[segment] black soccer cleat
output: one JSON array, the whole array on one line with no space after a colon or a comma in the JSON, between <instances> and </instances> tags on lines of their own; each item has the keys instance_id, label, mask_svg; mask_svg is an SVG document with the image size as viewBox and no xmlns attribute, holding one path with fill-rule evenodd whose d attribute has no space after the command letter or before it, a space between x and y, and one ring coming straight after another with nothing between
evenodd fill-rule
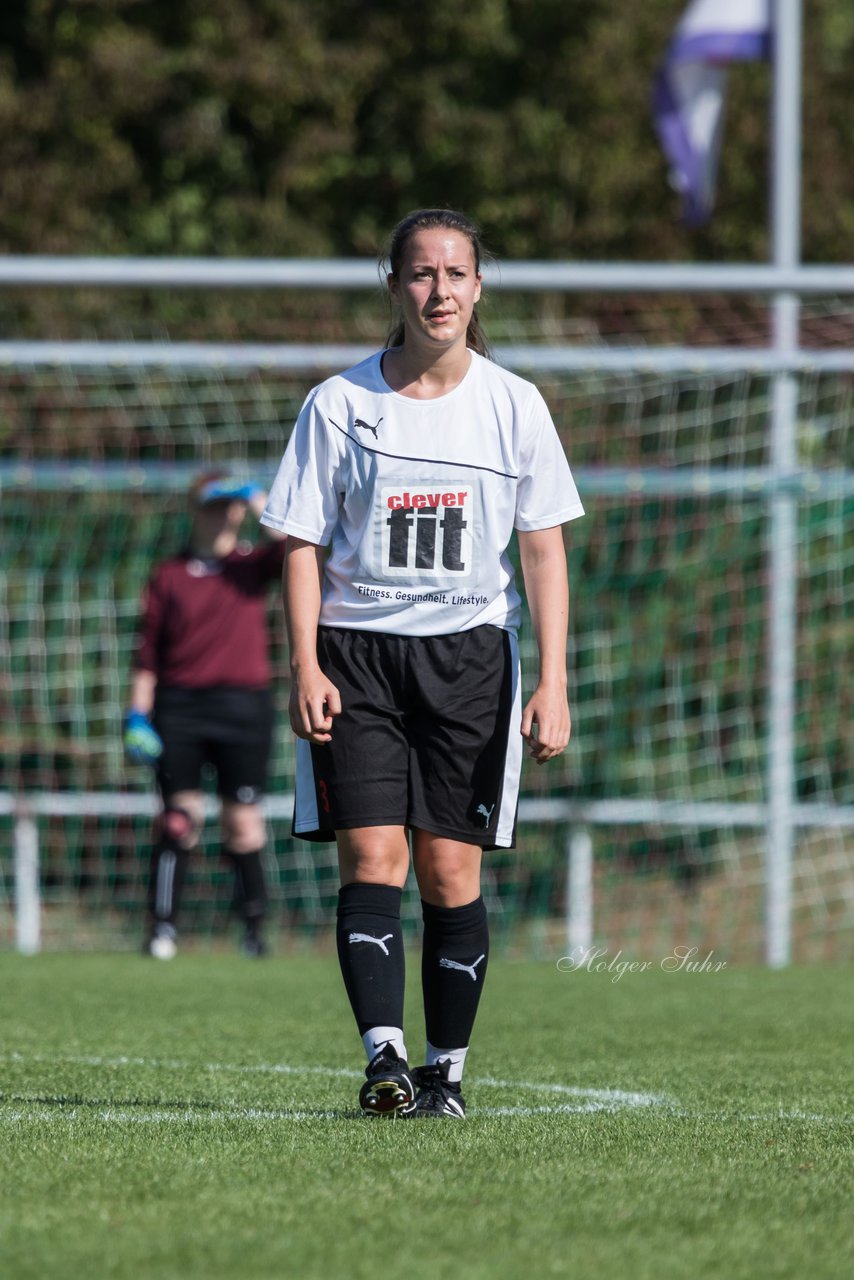
<instances>
[{"instance_id":1,"label":"black soccer cleat","mask_svg":"<svg viewBox=\"0 0 854 1280\"><path fill-rule=\"evenodd\" d=\"M241 954L250 958L265 958L268 954L268 949L262 933L257 926L246 926L240 945Z\"/></svg>"},{"instance_id":2,"label":"black soccer cleat","mask_svg":"<svg viewBox=\"0 0 854 1280\"><path fill-rule=\"evenodd\" d=\"M414 1113L415 1085L406 1060L399 1057L391 1044L385 1044L371 1061L366 1070L366 1081L361 1088L359 1098L360 1107L368 1114L392 1116L408 1116Z\"/></svg>"},{"instance_id":3,"label":"black soccer cleat","mask_svg":"<svg viewBox=\"0 0 854 1280\"><path fill-rule=\"evenodd\" d=\"M461 1094L459 1085L449 1083L448 1076L450 1063L446 1059L434 1065L415 1068L413 1074L417 1088L414 1110L414 1116L432 1118L445 1117L464 1119L466 1115L465 1108L465 1101Z\"/></svg>"}]
</instances>

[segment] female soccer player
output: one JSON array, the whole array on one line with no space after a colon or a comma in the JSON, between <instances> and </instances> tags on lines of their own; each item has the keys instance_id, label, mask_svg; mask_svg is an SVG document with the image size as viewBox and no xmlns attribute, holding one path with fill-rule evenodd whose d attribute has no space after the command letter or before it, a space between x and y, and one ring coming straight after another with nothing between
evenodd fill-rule
<instances>
[{"instance_id":1,"label":"female soccer player","mask_svg":"<svg viewBox=\"0 0 854 1280\"><path fill-rule=\"evenodd\" d=\"M210 764L216 768L224 851L234 870L237 903L244 920L243 950L254 957L264 954L262 927L266 898L262 859L266 826L259 802L265 789L273 726L265 599L271 582L281 576L284 545L278 534L254 547L238 539L248 508L258 518L267 496L261 488L216 471L200 477L190 491L193 520L189 546L182 553L156 566L144 593L125 730L125 748L130 760L155 766L163 807L151 860L146 951L155 958L172 959L177 949L177 924L187 861L199 840L204 821L202 766Z\"/></svg>"},{"instance_id":2,"label":"female soccer player","mask_svg":"<svg viewBox=\"0 0 854 1280\"><path fill-rule=\"evenodd\" d=\"M344 981L369 1061L359 1103L366 1112L463 1118L462 1073L487 966L489 940L479 876L483 849L513 847L523 739L539 765L564 751L571 731L566 688L568 590L561 524L584 513L546 404L534 386L490 362L475 308L482 292L479 230L463 214L446 210L420 210L403 219L392 235L387 288L401 315L387 348L313 389L302 408L261 520L288 535L284 579L292 677L290 720L298 740L294 833L310 840L337 840L340 874L337 944ZM399 908L410 859L409 839L423 907L422 981L427 1041L425 1065L410 1071L403 1034L404 961ZM507 549L514 528L539 652L539 683L522 710L516 636L521 606Z\"/></svg>"}]
</instances>

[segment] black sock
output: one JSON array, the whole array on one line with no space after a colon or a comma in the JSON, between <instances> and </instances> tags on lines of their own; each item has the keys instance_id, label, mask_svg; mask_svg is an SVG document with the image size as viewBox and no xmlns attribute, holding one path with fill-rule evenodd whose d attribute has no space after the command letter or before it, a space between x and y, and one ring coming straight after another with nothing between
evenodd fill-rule
<instances>
[{"instance_id":1,"label":"black sock","mask_svg":"<svg viewBox=\"0 0 854 1280\"><path fill-rule=\"evenodd\" d=\"M342 975L360 1035L377 1026L401 1028L403 1024L405 965L400 916L402 889L389 885L351 883L340 888L337 915L337 946Z\"/></svg>"},{"instance_id":2,"label":"black sock","mask_svg":"<svg viewBox=\"0 0 854 1280\"><path fill-rule=\"evenodd\" d=\"M235 881L235 906L249 929L254 931L258 930L265 914L267 901L266 888L260 849L245 853L237 853L226 848L222 851L233 866Z\"/></svg>"},{"instance_id":3,"label":"black sock","mask_svg":"<svg viewBox=\"0 0 854 1280\"><path fill-rule=\"evenodd\" d=\"M434 1047L448 1050L465 1048L469 1045L488 963L489 939L486 908L482 896L462 907L450 908L435 906L422 901L424 927L422 957L422 981L427 1041Z\"/></svg>"},{"instance_id":4,"label":"black sock","mask_svg":"<svg viewBox=\"0 0 854 1280\"><path fill-rule=\"evenodd\" d=\"M179 847L166 836L153 849L150 865L148 906L154 924L165 923L175 926L179 911L189 855L188 851Z\"/></svg>"}]
</instances>

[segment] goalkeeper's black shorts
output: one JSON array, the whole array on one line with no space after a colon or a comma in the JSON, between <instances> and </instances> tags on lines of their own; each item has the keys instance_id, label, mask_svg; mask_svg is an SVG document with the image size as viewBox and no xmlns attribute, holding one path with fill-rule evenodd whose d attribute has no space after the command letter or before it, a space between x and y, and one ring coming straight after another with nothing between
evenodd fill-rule
<instances>
[{"instance_id":1,"label":"goalkeeper's black shorts","mask_svg":"<svg viewBox=\"0 0 854 1280\"><path fill-rule=\"evenodd\" d=\"M254 803L262 796L266 788L273 729L273 703L270 691L229 686L194 689L172 686L157 686L152 721L163 742L163 751L157 766L158 783L164 799L180 791L201 789L206 768L215 770L217 792L221 797L244 803Z\"/></svg>"}]
</instances>

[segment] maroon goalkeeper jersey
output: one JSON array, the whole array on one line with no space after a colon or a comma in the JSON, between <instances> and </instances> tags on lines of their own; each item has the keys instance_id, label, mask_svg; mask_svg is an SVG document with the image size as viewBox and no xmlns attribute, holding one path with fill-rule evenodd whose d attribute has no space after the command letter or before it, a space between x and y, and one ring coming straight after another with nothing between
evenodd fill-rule
<instances>
[{"instance_id":1,"label":"maroon goalkeeper jersey","mask_svg":"<svg viewBox=\"0 0 854 1280\"><path fill-rule=\"evenodd\" d=\"M144 591L133 667L153 672L163 685L197 688L226 685L263 689L271 682L267 633L267 598L269 583L280 578L285 546L284 540L256 547L242 546L224 558L202 559L187 551L158 565Z\"/></svg>"}]
</instances>

